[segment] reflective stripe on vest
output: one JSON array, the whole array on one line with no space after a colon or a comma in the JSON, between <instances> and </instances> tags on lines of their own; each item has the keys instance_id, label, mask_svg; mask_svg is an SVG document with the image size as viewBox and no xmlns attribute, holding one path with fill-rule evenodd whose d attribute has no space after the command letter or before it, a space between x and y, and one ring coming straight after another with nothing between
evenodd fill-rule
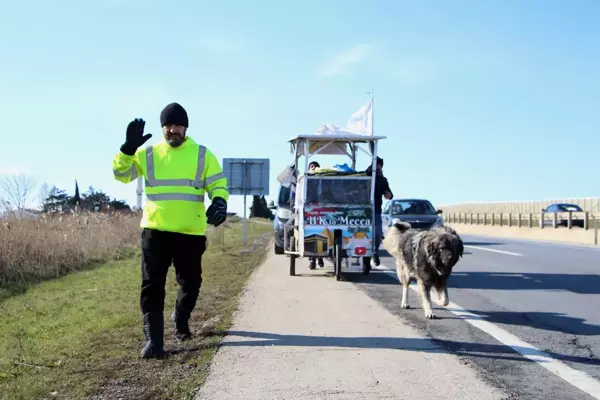
<instances>
[{"instance_id":1,"label":"reflective stripe on vest","mask_svg":"<svg viewBox=\"0 0 600 400\"><path fill-rule=\"evenodd\" d=\"M210 177L206 178L205 183L205 185L209 185L220 179L225 178L225 174L222 172L220 173L218 173Z\"/></svg>"},{"instance_id":2,"label":"reflective stripe on vest","mask_svg":"<svg viewBox=\"0 0 600 400\"><path fill-rule=\"evenodd\" d=\"M171 186L190 186L199 189L203 189L205 184L202 180L202 176L204 168L205 160L206 148L200 145L198 153L197 170L195 180L185 179L155 179L155 166L153 156L153 146L146 149L146 158L147 178L145 181L146 186L150 187ZM200 195L184 193L171 193L149 194L147 192L146 196L149 201L166 201L177 200L204 203L204 194Z\"/></svg>"},{"instance_id":3,"label":"reflective stripe on vest","mask_svg":"<svg viewBox=\"0 0 600 400\"><path fill-rule=\"evenodd\" d=\"M198 154L197 169L195 180L185 179L155 179L155 167L153 157L153 146L146 149L146 156L147 178L145 182L146 186L150 187L169 186L190 186L199 189L203 189L205 185L202 180L202 176L204 168L206 148L200 145Z\"/></svg>"},{"instance_id":4,"label":"reflective stripe on vest","mask_svg":"<svg viewBox=\"0 0 600 400\"><path fill-rule=\"evenodd\" d=\"M220 189L227 190L227 188L225 187L216 187L212 189L209 193L210 198L213 198L213 193L217 190L222 190Z\"/></svg>"},{"instance_id":5,"label":"reflective stripe on vest","mask_svg":"<svg viewBox=\"0 0 600 400\"><path fill-rule=\"evenodd\" d=\"M137 179L138 175L137 169L133 164L128 170L124 172L120 172L116 170L113 169L113 174L118 177L126 177L130 175L131 173L131 178L129 179L133 180Z\"/></svg>"},{"instance_id":6,"label":"reflective stripe on vest","mask_svg":"<svg viewBox=\"0 0 600 400\"><path fill-rule=\"evenodd\" d=\"M164 193L162 194L147 194L147 199L151 201L172 200L178 200L196 202L204 202L204 195L183 194L181 193Z\"/></svg>"}]
</instances>

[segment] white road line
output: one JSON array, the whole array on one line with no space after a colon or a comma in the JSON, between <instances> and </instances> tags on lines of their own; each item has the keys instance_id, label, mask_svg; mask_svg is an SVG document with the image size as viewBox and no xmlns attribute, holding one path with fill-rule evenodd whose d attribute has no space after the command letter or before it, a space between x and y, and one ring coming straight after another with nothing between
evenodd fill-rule
<instances>
[{"instance_id":1,"label":"white road line","mask_svg":"<svg viewBox=\"0 0 600 400\"><path fill-rule=\"evenodd\" d=\"M477 328L490 335L503 344L510 347L523 356L545 368L557 376L596 399L600 400L600 382L585 372L574 369L559 361L554 359L547 353L526 342L497 326L485 320L481 317L468 311L462 307L450 301L448 307L441 307L451 312ZM410 288L418 293L418 287L411 285Z\"/></svg>"},{"instance_id":2,"label":"white road line","mask_svg":"<svg viewBox=\"0 0 600 400\"><path fill-rule=\"evenodd\" d=\"M389 268L383 265L378 266L372 267L371 268L372 270L385 271L390 271L395 272L396 270L392 268Z\"/></svg>"},{"instance_id":3,"label":"white road line","mask_svg":"<svg viewBox=\"0 0 600 400\"><path fill-rule=\"evenodd\" d=\"M468 311L451 301L447 309L467 322L490 335L500 342L510 347L525 357L537 363L567 382L583 391L596 399L600 399L600 382L586 373L572 368L561 362L553 358L545 352L528 343L521 340L517 337L499 327ZM416 287L410 287L417 291Z\"/></svg>"},{"instance_id":4,"label":"white road line","mask_svg":"<svg viewBox=\"0 0 600 400\"><path fill-rule=\"evenodd\" d=\"M483 247L468 245L464 245L465 248L471 248L486 251L494 252L508 255L519 256L523 256L523 254L505 251L487 248Z\"/></svg>"}]
</instances>

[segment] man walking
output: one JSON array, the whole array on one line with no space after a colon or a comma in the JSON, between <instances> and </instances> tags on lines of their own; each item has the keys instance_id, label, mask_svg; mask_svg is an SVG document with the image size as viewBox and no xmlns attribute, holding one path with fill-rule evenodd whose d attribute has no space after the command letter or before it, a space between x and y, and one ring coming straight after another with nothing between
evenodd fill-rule
<instances>
[{"instance_id":1,"label":"man walking","mask_svg":"<svg viewBox=\"0 0 600 400\"><path fill-rule=\"evenodd\" d=\"M323 268L324 266L323 258L321 257L309 257L309 269L315 269L317 260L318 258L318 263L319 267ZM318 169L320 168L320 164L316 161L312 161L309 165L309 172L314 173Z\"/></svg>"},{"instance_id":2,"label":"man walking","mask_svg":"<svg viewBox=\"0 0 600 400\"><path fill-rule=\"evenodd\" d=\"M228 195L227 182L217 158L208 148L198 144L187 135L188 117L184 108L177 103L171 103L162 110L160 117L164 141L145 148L139 149L153 135L144 133L145 121L141 119L132 120L127 127L126 139L112 163L114 179L127 184L141 176L145 178L146 201L141 221L142 275L140 306L143 317L143 328L147 342L140 355L145 358L162 358L164 354L164 322L163 318L166 276L172 262L174 266L179 287L174 311L171 316L176 338L184 341L191 337L188 321L197 301L202 281L202 256L206 248L206 232L207 224L218 226L226 220ZM212 204L206 209L204 201L207 194Z\"/></svg>"},{"instance_id":3,"label":"man walking","mask_svg":"<svg viewBox=\"0 0 600 400\"><path fill-rule=\"evenodd\" d=\"M371 261L372 266L380 266L380 261L378 252L382 239L382 202L383 204L382 196L389 200L393 198L393 194L391 191L387 178L383 176L382 167L383 169L383 159L377 156L376 165L375 192L374 194L375 198L375 233L374 237L375 243L375 252ZM372 166L369 166L365 172L370 175L372 171Z\"/></svg>"}]
</instances>

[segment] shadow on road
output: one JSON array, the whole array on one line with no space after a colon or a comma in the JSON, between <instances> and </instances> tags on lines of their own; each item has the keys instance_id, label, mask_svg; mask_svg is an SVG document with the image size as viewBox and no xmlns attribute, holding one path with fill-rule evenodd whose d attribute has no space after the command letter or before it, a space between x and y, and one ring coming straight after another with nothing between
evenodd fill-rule
<instances>
[{"instance_id":1,"label":"shadow on road","mask_svg":"<svg viewBox=\"0 0 600 400\"><path fill-rule=\"evenodd\" d=\"M380 258L390 258L392 257L387 251L382 248L380 250L379 248L378 254Z\"/></svg>"},{"instance_id":2,"label":"shadow on road","mask_svg":"<svg viewBox=\"0 0 600 400\"><path fill-rule=\"evenodd\" d=\"M442 353L455 354L473 357L481 357L530 362L510 348L504 345L486 344L424 338L369 337L347 337L325 336L290 335L261 332L237 331L230 331L227 335L251 338L255 340L228 341L221 343L221 346L235 347L240 346L254 347L275 346L324 347L332 347L374 349L393 349L433 353ZM592 365L600 365L600 360L552 353L546 353L551 357L559 360ZM537 354L531 348L518 348L524 354Z\"/></svg>"},{"instance_id":3,"label":"shadow on road","mask_svg":"<svg viewBox=\"0 0 600 400\"><path fill-rule=\"evenodd\" d=\"M347 282L356 283L370 284L383 285L395 285L399 286L399 282L395 280L389 278L385 272L375 270L371 270L370 274L366 276L359 272L353 273L348 273L343 275L343 280ZM395 274L395 270L393 273Z\"/></svg>"},{"instance_id":4,"label":"shadow on road","mask_svg":"<svg viewBox=\"0 0 600 400\"><path fill-rule=\"evenodd\" d=\"M542 312L482 312L469 310L474 314L492 323L499 324L506 324L533 327L533 328L559 332L576 335L600 335L600 326L585 323L584 319L572 317L562 313Z\"/></svg>"},{"instance_id":5,"label":"shadow on road","mask_svg":"<svg viewBox=\"0 0 600 400\"><path fill-rule=\"evenodd\" d=\"M492 323L532 327L538 329L559 332L568 334L588 336L600 335L600 326L586 323L583 319L574 317L561 313L533 311L529 312L493 311L468 310L473 313ZM554 274L510 274L471 272L457 272L452 275L449 282L449 288L477 289L529 290L534 289L545 290L560 289L550 283L563 283L563 289L568 290L565 286L563 277L570 277L574 275L557 275L558 279ZM366 277L361 276L352 278L354 282L376 285L399 284L394 275L383 273L376 273ZM594 275L581 275L575 280L579 280L579 291L587 285L591 285L586 293L600 293L600 276ZM388 307L400 302L400 290L388 293L384 290L378 292L380 296L388 296L381 300ZM543 275L533 277L523 278L523 275ZM544 279L544 275L548 275L547 279ZM535 282L536 279L543 283Z\"/></svg>"},{"instance_id":6,"label":"shadow on road","mask_svg":"<svg viewBox=\"0 0 600 400\"><path fill-rule=\"evenodd\" d=\"M600 275L596 274L581 274L529 273L518 273L461 271L459 272L453 272L449 280L449 286L453 288L470 289L516 290L565 290L580 294L600 294Z\"/></svg>"}]
</instances>

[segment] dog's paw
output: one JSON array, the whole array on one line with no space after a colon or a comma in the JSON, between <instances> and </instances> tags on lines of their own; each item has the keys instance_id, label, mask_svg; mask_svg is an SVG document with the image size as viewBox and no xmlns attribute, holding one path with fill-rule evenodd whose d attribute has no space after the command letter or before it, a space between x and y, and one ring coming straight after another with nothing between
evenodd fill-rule
<instances>
[{"instance_id":1,"label":"dog's paw","mask_svg":"<svg viewBox=\"0 0 600 400\"><path fill-rule=\"evenodd\" d=\"M436 301L439 306L444 307L448 306L449 302L449 298L448 294L446 290L440 290L437 294L437 301Z\"/></svg>"},{"instance_id":2,"label":"dog's paw","mask_svg":"<svg viewBox=\"0 0 600 400\"><path fill-rule=\"evenodd\" d=\"M449 299L446 297L445 297L441 296L443 297L439 297L437 302L439 306L445 307L448 306L449 303Z\"/></svg>"},{"instance_id":3,"label":"dog's paw","mask_svg":"<svg viewBox=\"0 0 600 400\"><path fill-rule=\"evenodd\" d=\"M436 319L436 316L434 312L432 311L428 311L430 312L425 312L425 317L428 319Z\"/></svg>"},{"instance_id":4,"label":"dog's paw","mask_svg":"<svg viewBox=\"0 0 600 400\"><path fill-rule=\"evenodd\" d=\"M409 304L405 303L403 303L402 302L401 307L405 309L409 309L410 308Z\"/></svg>"},{"instance_id":5,"label":"dog's paw","mask_svg":"<svg viewBox=\"0 0 600 400\"><path fill-rule=\"evenodd\" d=\"M448 306L449 302L449 300L447 299L440 299L438 302L439 305L443 307L444 307Z\"/></svg>"}]
</instances>

